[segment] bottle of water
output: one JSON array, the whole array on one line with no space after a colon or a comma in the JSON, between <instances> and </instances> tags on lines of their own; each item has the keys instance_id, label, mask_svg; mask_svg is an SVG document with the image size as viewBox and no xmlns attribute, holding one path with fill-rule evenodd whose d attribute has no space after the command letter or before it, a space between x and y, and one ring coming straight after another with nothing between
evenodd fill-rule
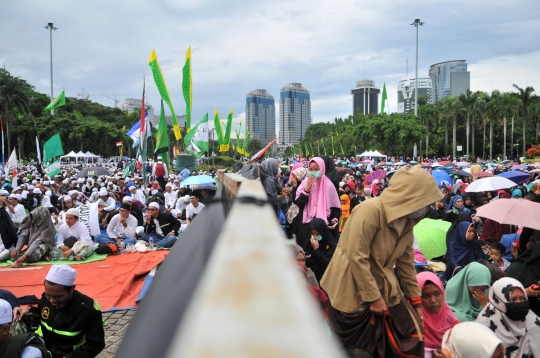
<instances>
[{"instance_id":1,"label":"bottle of water","mask_svg":"<svg viewBox=\"0 0 540 358\"><path fill-rule=\"evenodd\" d=\"M123 253L125 252L125 243L122 241L121 240L120 247L120 252Z\"/></svg>"},{"instance_id":2,"label":"bottle of water","mask_svg":"<svg viewBox=\"0 0 540 358\"><path fill-rule=\"evenodd\" d=\"M154 248L154 242L153 237L150 237L149 240L149 244L150 250L153 250Z\"/></svg>"}]
</instances>

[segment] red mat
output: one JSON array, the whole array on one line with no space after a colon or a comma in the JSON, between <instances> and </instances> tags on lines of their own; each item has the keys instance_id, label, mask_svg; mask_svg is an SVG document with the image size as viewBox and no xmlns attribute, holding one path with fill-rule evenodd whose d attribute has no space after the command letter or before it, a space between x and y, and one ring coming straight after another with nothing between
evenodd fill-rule
<instances>
[{"instance_id":1,"label":"red mat","mask_svg":"<svg viewBox=\"0 0 540 358\"><path fill-rule=\"evenodd\" d=\"M136 301L144 283L144 279L153 268L164 260L169 251L165 250L153 251L155 252L110 255L103 261L75 265L71 266L78 272L75 284L78 291L96 300L103 311L118 309L127 309L136 307ZM11 291L17 297L29 295L34 295L40 298L43 292L43 283L51 265L43 266L29 266L17 269L6 267L0 268L0 288Z\"/></svg>"}]
</instances>

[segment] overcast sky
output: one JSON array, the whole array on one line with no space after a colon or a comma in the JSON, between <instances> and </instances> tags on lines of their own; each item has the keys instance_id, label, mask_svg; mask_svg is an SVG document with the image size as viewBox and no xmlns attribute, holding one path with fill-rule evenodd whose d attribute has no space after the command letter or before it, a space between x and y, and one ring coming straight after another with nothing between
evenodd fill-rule
<instances>
[{"instance_id":1,"label":"overcast sky","mask_svg":"<svg viewBox=\"0 0 540 358\"><path fill-rule=\"evenodd\" d=\"M533 86L540 92L540 0L476 0L472 1L420 0L411 1L319 0L260 0L254 1L224 0L131 0L54 1L4 0L0 12L0 61L12 74L25 78L41 92L50 94L49 32L43 28L49 21L59 28L53 35L54 91L55 96L65 88L66 96L75 97L84 90L93 101L112 106L115 102L99 94L123 98L141 96L143 74L146 78L147 101L159 108L159 96L147 64L152 47L156 50L177 114L185 114L185 105L181 90L182 74L186 49L192 45L193 77L193 126L207 111L211 116L217 107L224 119L232 108L237 121L245 114L245 95L253 89L267 89L278 101L280 88L291 82L299 82L311 92L313 122L325 122L351 114L352 106L350 91L356 81L366 77L375 81L377 86L387 85L390 110L397 110L397 82L405 76L406 59L409 58L409 75L414 76L415 52L415 28L409 24L417 17L426 23L420 28L419 53L419 76L427 76L430 65L441 61L465 59L470 67L472 90L511 90L512 83Z\"/></svg>"}]
</instances>

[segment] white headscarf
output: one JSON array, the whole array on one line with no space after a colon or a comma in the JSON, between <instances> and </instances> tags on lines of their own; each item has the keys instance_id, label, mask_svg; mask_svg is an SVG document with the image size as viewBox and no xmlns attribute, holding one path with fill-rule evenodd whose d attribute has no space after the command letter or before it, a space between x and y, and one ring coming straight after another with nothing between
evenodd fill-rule
<instances>
[{"instance_id":1,"label":"white headscarf","mask_svg":"<svg viewBox=\"0 0 540 358\"><path fill-rule=\"evenodd\" d=\"M456 325L444 334L441 348L447 357L456 358L491 358L497 347L503 343L490 329L483 325L475 322L463 322Z\"/></svg>"},{"instance_id":2,"label":"white headscarf","mask_svg":"<svg viewBox=\"0 0 540 358\"><path fill-rule=\"evenodd\" d=\"M510 357L520 357L530 355L540 357L540 343L537 342L540 338L540 328L534 324L539 318L530 310L527 319L521 322L512 320L506 316L506 310L505 303L509 303L509 297L512 291L517 288L521 289L527 300L523 285L518 280L508 277L503 277L495 282L491 288L489 294L489 302L477 317L476 322L480 323L489 328L502 340L507 349L514 347ZM528 323L532 324L528 330L529 324ZM535 330L534 326L538 327Z\"/></svg>"}]
</instances>

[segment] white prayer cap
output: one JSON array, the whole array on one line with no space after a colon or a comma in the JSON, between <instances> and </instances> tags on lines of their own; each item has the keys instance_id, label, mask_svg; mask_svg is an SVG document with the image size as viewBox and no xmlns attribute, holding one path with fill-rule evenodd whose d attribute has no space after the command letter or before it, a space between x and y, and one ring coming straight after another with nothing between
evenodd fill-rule
<instances>
[{"instance_id":1,"label":"white prayer cap","mask_svg":"<svg viewBox=\"0 0 540 358\"><path fill-rule=\"evenodd\" d=\"M168 183L164 186L169 187L171 187L174 186L170 183Z\"/></svg>"},{"instance_id":2,"label":"white prayer cap","mask_svg":"<svg viewBox=\"0 0 540 358\"><path fill-rule=\"evenodd\" d=\"M22 193L21 196L23 199L27 199L28 192L26 191Z\"/></svg>"},{"instance_id":3,"label":"white prayer cap","mask_svg":"<svg viewBox=\"0 0 540 358\"><path fill-rule=\"evenodd\" d=\"M175 176L174 173L173 175L172 173L169 177L169 178L173 178L174 180Z\"/></svg>"},{"instance_id":4,"label":"white prayer cap","mask_svg":"<svg viewBox=\"0 0 540 358\"><path fill-rule=\"evenodd\" d=\"M13 188L13 191L18 191L22 189L18 186L17 186Z\"/></svg>"},{"instance_id":5,"label":"white prayer cap","mask_svg":"<svg viewBox=\"0 0 540 358\"><path fill-rule=\"evenodd\" d=\"M68 265L62 264L60 265L52 265L45 279L46 280L55 284L72 287L73 286L76 278L77 272L71 267Z\"/></svg>"},{"instance_id":6,"label":"white prayer cap","mask_svg":"<svg viewBox=\"0 0 540 358\"><path fill-rule=\"evenodd\" d=\"M80 212L79 210L75 208L73 208L69 209L66 213L66 215L72 215L78 217L80 216Z\"/></svg>"},{"instance_id":7,"label":"white prayer cap","mask_svg":"<svg viewBox=\"0 0 540 358\"><path fill-rule=\"evenodd\" d=\"M92 187L92 192L98 192L98 188L94 187L93 189Z\"/></svg>"},{"instance_id":8,"label":"white prayer cap","mask_svg":"<svg viewBox=\"0 0 540 358\"><path fill-rule=\"evenodd\" d=\"M99 192L99 196L108 196L108 194L107 190L100 190Z\"/></svg>"},{"instance_id":9,"label":"white prayer cap","mask_svg":"<svg viewBox=\"0 0 540 358\"><path fill-rule=\"evenodd\" d=\"M38 195L42 194L41 190L39 188L35 188L34 190L33 188L33 194L37 194Z\"/></svg>"},{"instance_id":10,"label":"white prayer cap","mask_svg":"<svg viewBox=\"0 0 540 358\"><path fill-rule=\"evenodd\" d=\"M190 195L185 195L183 198L184 202L188 203L189 201L190 203Z\"/></svg>"},{"instance_id":11,"label":"white prayer cap","mask_svg":"<svg viewBox=\"0 0 540 358\"><path fill-rule=\"evenodd\" d=\"M132 202L133 200L133 198L129 196L128 197L127 195L123 197L123 202Z\"/></svg>"},{"instance_id":12,"label":"white prayer cap","mask_svg":"<svg viewBox=\"0 0 540 358\"><path fill-rule=\"evenodd\" d=\"M45 195L49 197L53 196L52 195L52 192L48 190L46 192L45 190Z\"/></svg>"},{"instance_id":13,"label":"white prayer cap","mask_svg":"<svg viewBox=\"0 0 540 358\"><path fill-rule=\"evenodd\" d=\"M78 183L84 183L84 178L79 178L78 181Z\"/></svg>"},{"instance_id":14,"label":"white prayer cap","mask_svg":"<svg viewBox=\"0 0 540 358\"><path fill-rule=\"evenodd\" d=\"M43 184L47 186L50 185L49 181L44 181Z\"/></svg>"},{"instance_id":15,"label":"white prayer cap","mask_svg":"<svg viewBox=\"0 0 540 358\"><path fill-rule=\"evenodd\" d=\"M132 186L129 187L130 192L132 190L136 190L136 187L132 185Z\"/></svg>"},{"instance_id":16,"label":"white prayer cap","mask_svg":"<svg viewBox=\"0 0 540 358\"><path fill-rule=\"evenodd\" d=\"M155 202L151 202L148 206L150 209L150 207L155 208L159 210L159 204Z\"/></svg>"},{"instance_id":17,"label":"white prayer cap","mask_svg":"<svg viewBox=\"0 0 540 358\"><path fill-rule=\"evenodd\" d=\"M0 190L0 195L4 195L5 196L9 195L9 192L5 190Z\"/></svg>"},{"instance_id":18,"label":"white prayer cap","mask_svg":"<svg viewBox=\"0 0 540 358\"><path fill-rule=\"evenodd\" d=\"M37 184L37 180L32 180L32 185L36 185Z\"/></svg>"},{"instance_id":19,"label":"white prayer cap","mask_svg":"<svg viewBox=\"0 0 540 358\"><path fill-rule=\"evenodd\" d=\"M77 184L77 180L73 180L72 179L71 184Z\"/></svg>"},{"instance_id":20,"label":"white prayer cap","mask_svg":"<svg viewBox=\"0 0 540 358\"><path fill-rule=\"evenodd\" d=\"M174 183L179 183L180 181L178 179L174 179Z\"/></svg>"},{"instance_id":21,"label":"white prayer cap","mask_svg":"<svg viewBox=\"0 0 540 358\"><path fill-rule=\"evenodd\" d=\"M8 324L12 323L12 313L13 309L10 304L10 303L3 299L0 299L0 325Z\"/></svg>"},{"instance_id":22,"label":"white prayer cap","mask_svg":"<svg viewBox=\"0 0 540 358\"><path fill-rule=\"evenodd\" d=\"M68 190L68 195L71 196L74 194L75 194L79 191L75 190L70 190L69 192Z\"/></svg>"},{"instance_id":23,"label":"white prayer cap","mask_svg":"<svg viewBox=\"0 0 540 358\"><path fill-rule=\"evenodd\" d=\"M158 192L158 190L156 189L154 190L152 190L151 193L152 195L156 195Z\"/></svg>"},{"instance_id":24,"label":"white prayer cap","mask_svg":"<svg viewBox=\"0 0 540 358\"><path fill-rule=\"evenodd\" d=\"M68 179L65 179L61 182L64 184L68 184L69 183Z\"/></svg>"},{"instance_id":25,"label":"white prayer cap","mask_svg":"<svg viewBox=\"0 0 540 358\"><path fill-rule=\"evenodd\" d=\"M19 201L20 201L21 197L21 195L19 194L11 194L10 197L11 198L15 199Z\"/></svg>"},{"instance_id":26,"label":"white prayer cap","mask_svg":"<svg viewBox=\"0 0 540 358\"><path fill-rule=\"evenodd\" d=\"M34 188L34 186L32 185L28 185L28 190L33 190Z\"/></svg>"},{"instance_id":27,"label":"white prayer cap","mask_svg":"<svg viewBox=\"0 0 540 358\"><path fill-rule=\"evenodd\" d=\"M180 187L181 188L186 188L186 185L185 184L181 184Z\"/></svg>"},{"instance_id":28,"label":"white prayer cap","mask_svg":"<svg viewBox=\"0 0 540 358\"><path fill-rule=\"evenodd\" d=\"M63 198L64 203L66 201L72 201L72 197L69 195L65 195Z\"/></svg>"},{"instance_id":29,"label":"white prayer cap","mask_svg":"<svg viewBox=\"0 0 540 358\"><path fill-rule=\"evenodd\" d=\"M162 160L162 158L163 157L159 156L158 155L157 160Z\"/></svg>"}]
</instances>

